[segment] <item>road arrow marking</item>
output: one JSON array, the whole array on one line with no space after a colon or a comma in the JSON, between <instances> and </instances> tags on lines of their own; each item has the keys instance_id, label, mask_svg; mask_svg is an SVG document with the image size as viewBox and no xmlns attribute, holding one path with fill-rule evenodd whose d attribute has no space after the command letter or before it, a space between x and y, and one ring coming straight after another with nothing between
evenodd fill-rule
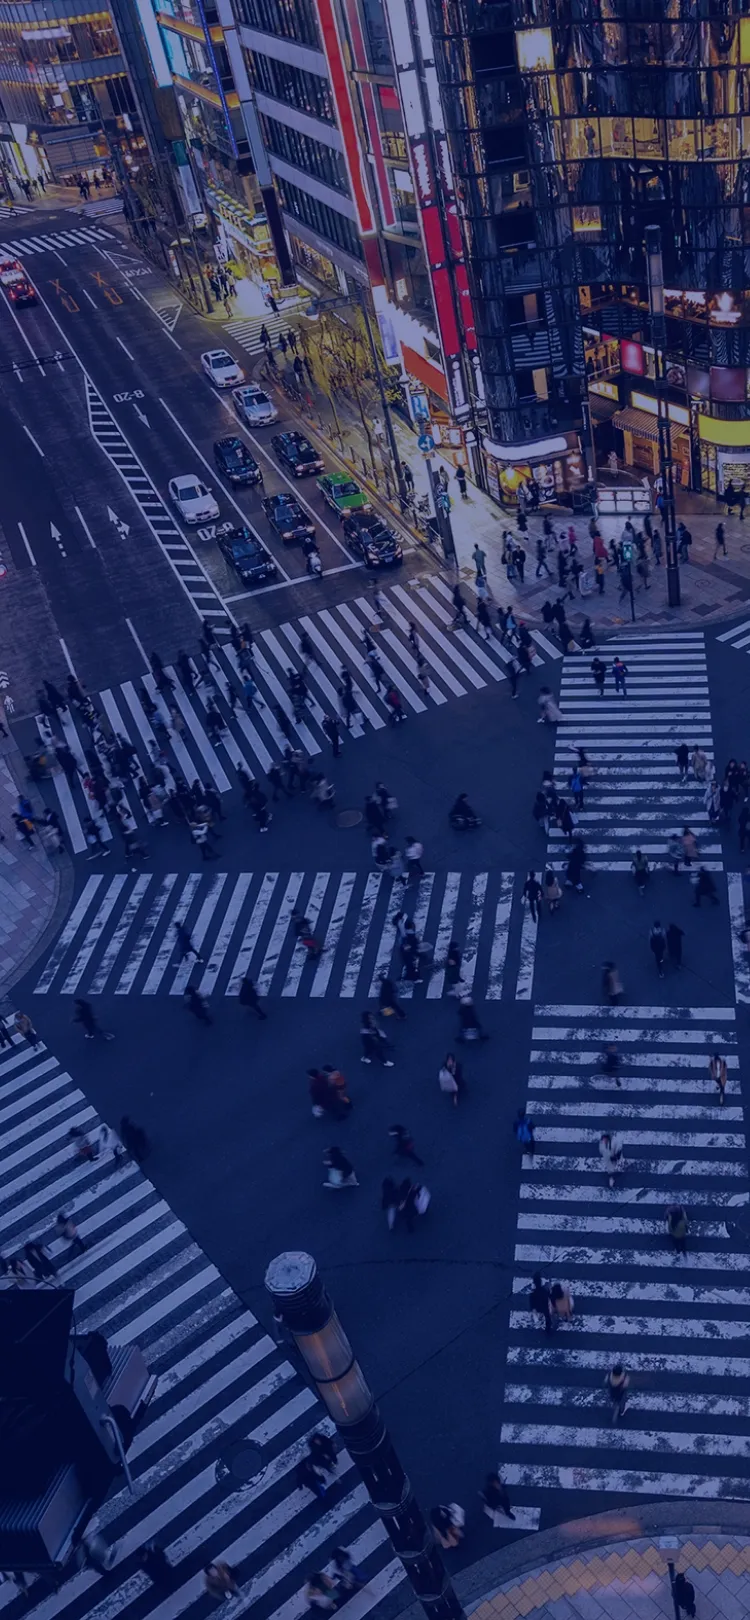
<instances>
[{"instance_id":1,"label":"road arrow marking","mask_svg":"<svg viewBox=\"0 0 750 1620\"><path fill-rule=\"evenodd\" d=\"M147 417L134 400L132 402L137 415L142 422L150 429L150 424Z\"/></svg>"},{"instance_id":2,"label":"road arrow marking","mask_svg":"<svg viewBox=\"0 0 750 1620\"><path fill-rule=\"evenodd\" d=\"M61 553L64 558L67 554L62 542L62 538L61 533L54 523L50 522L50 527L51 535L59 547Z\"/></svg>"},{"instance_id":3,"label":"road arrow marking","mask_svg":"<svg viewBox=\"0 0 750 1620\"><path fill-rule=\"evenodd\" d=\"M130 532L129 526L122 520L118 516L109 506L107 510L108 519L116 528L120 538L126 538Z\"/></svg>"}]
</instances>

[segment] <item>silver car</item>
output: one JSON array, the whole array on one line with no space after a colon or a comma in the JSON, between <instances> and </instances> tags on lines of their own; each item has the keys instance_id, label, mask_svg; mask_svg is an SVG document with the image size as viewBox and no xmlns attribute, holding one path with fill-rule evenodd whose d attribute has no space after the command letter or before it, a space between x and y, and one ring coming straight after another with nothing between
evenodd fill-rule
<instances>
[{"instance_id":1,"label":"silver car","mask_svg":"<svg viewBox=\"0 0 750 1620\"><path fill-rule=\"evenodd\" d=\"M236 411L241 421L249 427L273 423L278 420L278 412L269 396L257 385L248 385L233 389L232 397Z\"/></svg>"}]
</instances>

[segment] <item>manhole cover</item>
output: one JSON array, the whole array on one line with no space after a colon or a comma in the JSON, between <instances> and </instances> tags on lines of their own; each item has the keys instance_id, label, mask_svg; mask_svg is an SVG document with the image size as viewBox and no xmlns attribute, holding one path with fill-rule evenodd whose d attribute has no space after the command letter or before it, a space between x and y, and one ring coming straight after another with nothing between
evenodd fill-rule
<instances>
[{"instance_id":1,"label":"manhole cover","mask_svg":"<svg viewBox=\"0 0 750 1620\"><path fill-rule=\"evenodd\" d=\"M363 813L355 809L345 809L338 812L336 819L336 823L339 828L351 828L360 824L363 819Z\"/></svg>"},{"instance_id":2,"label":"manhole cover","mask_svg":"<svg viewBox=\"0 0 750 1620\"><path fill-rule=\"evenodd\" d=\"M238 1488L252 1484L265 1472L265 1464L260 1447L248 1440L239 1440L225 1451L217 1461L215 1468L216 1482L223 1481Z\"/></svg>"}]
</instances>

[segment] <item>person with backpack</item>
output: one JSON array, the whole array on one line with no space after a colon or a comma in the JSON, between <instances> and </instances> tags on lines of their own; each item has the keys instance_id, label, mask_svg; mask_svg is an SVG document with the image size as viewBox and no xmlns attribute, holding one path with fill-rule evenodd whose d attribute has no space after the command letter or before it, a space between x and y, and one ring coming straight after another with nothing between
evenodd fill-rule
<instances>
[{"instance_id":1,"label":"person with backpack","mask_svg":"<svg viewBox=\"0 0 750 1620\"><path fill-rule=\"evenodd\" d=\"M521 1162L528 1155L533 1166L535 1149L534 1126L527 1114L525 1107L520 1107L513 1128L514 1134L521 1149Z\"/></svg>"}]
</instances>

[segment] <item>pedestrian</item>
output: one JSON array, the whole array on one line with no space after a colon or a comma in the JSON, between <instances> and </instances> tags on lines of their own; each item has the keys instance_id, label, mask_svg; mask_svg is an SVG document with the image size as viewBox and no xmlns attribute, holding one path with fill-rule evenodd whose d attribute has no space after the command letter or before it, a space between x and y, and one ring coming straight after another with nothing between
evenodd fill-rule
<instances>
[{"instance_id":1,"label":"pedestrian","mask_svg":"<svg viewBox=\"0 0 750 1620\"><path fill-rule=\"evenodd\" d=\"M483 1510L490 1520L495 1528L503 1528L507 1520L515 1521L515 1515L512 1510L508 1490L503 1480L497 1472L489 1472L486 1477L480 1496L483 1503Z\"/></svg>"},{"instance_id":2,"label":"pedestrian","mask_svg":"<svg viewBox=\"0 0 750 1620\"><path fill-rule=\"evenodd\" d=\"M430 1510L430 1522L435 1536L440 1546L447 1550L457 1547L463 1538L465 1518L463 1510L458 1503L451 1503L447 1505L439 1505Z\"/></svg>"},{"instance_id":3,"label":"pedestrian","mask_svg":"<svg viewBox=\"0 0 750 1620\"><path fill-rule=\"evenodd\" d=\"M696 1615L695 1590L692 1584L682 1571L675 1574L672 1590L674 1599L678 1611L683 1610L693 1620Z\"/></svg>"},{"instance_id":4,"label":"pedestrian","mask_svg":"<svg viewBox=\"0 0 750 1620\"><path fill-rule=\"evenodd\" d=\"M693 861L698 858L698 846L695 836L690 828L685 826L681 837L682 855L682 859L686 867L690 868Z\"/></svg>"},{"instance_id":5,"label":"pedestrian","mask_svg":"<svg viewBox=\"0 0 750 1620\"><path fill-rule=\"evenodd\" d=\"M703 749L696 745L694 748L690 757L690 763L695 777L698 782L702 784L706 781L708 769L708 759Z\"/></svg>"},{"instance_id":6,"label":"pedestrian","mask_svg":"<svg viewBox=\"0 0 750 1620\"><path fill-rule=\"evenodd\" d=\"M204 1567L204 1586L206 1593L212 1597L222 1600L228 1600L240 1591L234 1570L225 1561L217 1560Z\"/></svg>"},{"instance_id":7,"label":"pedestrian","mask_svg":"<svg viewBox=\"0 0 750 1620\"><path fill-rule=\"evenodd\" d=\"M335 1547L332 1554L336 1578L338 1603L366 1584L363 1575L352 1559L351 1555L345 1547Z\"/></svg>"},{"instance_id":8,"label":"pedestrian","mask_svg":"<svg viewBox=\"0 0 750 1620\"><path fill-rule=\"evenodd\" d=\"M725 1059L720 1053L714 1053L709 1060L709 1077L717 1088L719 1095L719 1106L724 1106L727 1081L727 1064Z\"/></svg>"},{"instance_id":9,"label":"pedestrian","mask_svg":"<svg viewBox=\"0 0 750 1620\"><path fill-rule=\"evenodd\" d=\"M719 521L716 526L715 535L715 548L713 561L716 561L720 550L725 558L727 556L727 552L725 534L725 530L723 522Z\"/></svg>"},{"instance_id":10,"label":"pedestrian","mask_svg":"<svg viewBox=\"0 0 750 1620\"><path fill-rule=\"evenodd\" d=\"M615 686L615 693L627 698L627 688L626 683L628 672L627 667L617 655L614 659L611 672L614 678Z\"/></svg>"},{"instance_id":11,"label":"pedestrian","mask_svg":"<svg viewBox=\"0 0 750 1620\"><path fill-rule=\"evenodd\" d=\"M650 877L650 868L648 860L641 850L637 849L631 862L631 869L633 873L636 887L641 897L645 897L646 888Z\"/></svg>"},{"instance_id":12,"label":"pedestrian","mask_svg":"<svg viewBox=\"0 0 750 1620\"><path fill-rule=\"evenodd\" d=\"M513 1128L515 1137L521 1149L521 1165L526 1156L534 1165L535 1146L534 1125L532 1120L527 1115L525 1107L520 1107Z\"/></svg>"},{"instance_id":13,"label":"pedestrian","mask_svg":"<svg viewBox=\"0 0 750 1620\"><path fill-rule=\"evenodd\" d=\"M549 1289L543 1280L541 1274L537 1272L532 1278L533 1286L529 1295L529 1307L531 1311L543 1318L544 1330L546 1335L551 1335L554 1330L553 1314Z\"/></svg>"},{"instance_id":14,"label":"pedestrian","mask_svg":"<svg viewBox=\"0 0 750 1620\"><path fill-rule=\"evenodd\" d=\"M474 563L476 576L477 580L482 577L486 578L487 571L486 560L486 553L477 541L472 552L472 559Z\"/></svg>"},{"instance_id":15,"label":"pedestrian","mask_svg":"<svg viewBox=\"0 0 750 1620\"><path fill-rule=\"evenodd\" d=\"M361 1014L360 1027L360 1035L362 1047L362 1053L361 1062L369 1064L376 1058L386 1067L393 1067L394 1063L387 1055L388 1045L384 1032L378 1025L373 1014L366 1009Z\"/></svg>"},{"instance_id":16,"label":"pedestrian","mask_svg":"<svg viewBox=\"0 0 750 1620\"><path fill-rule=\"evenodd\" d=\"M455 629L459 626L466 629L470 627L466 612L466 605L459 585L457 584L453 587L452 594L452 599L454 610L454 617L450 628Z\"/></svg>"},{"instance_id":17,"label":"pedestrian","mask_svg":"<svg viewBox=\"0 0 750 1620\"><path fill-rule=\"evenodd\" d=\"M97 1036L102 1039L109 1040L115 1039L113 1033L102 1028L99 1024L89 1002L82 998L76 998L74 1002L74 1010L73 1021L80 1024L84 1032L84 1037L88 1040L92 1040Z\"/></svg>"},{"instance_id":18,"label":"pedestrian","mask_svg":"<svg viewBox=\"0 0 750 1620\"><path fill-rule=\"evenodd\" d=\"M424 852L423 845L412 835L407 835L404 847L404 853L407 864L407 879L424 877L424 870L421 858Z\"/></svg>"},{"instance_id":19,"label":"pedestrian","mask_svg":"<svg viewBox=\"0 0 750 1620\"><path fill-rule=\"evenodd\" d=\"M322 728L331 746L333 757L338 758L341 752L341 733L339 720L334 714L327 714L323 721Z\"/></svg>"},{"instance_id":20,"label":"pedestrian","mask_svg":"<svg viewBox=\"0 0 750 1620\"><path fill-rule=\"evenodd\" d=\"M205 1025L211 1025L213 1021L208 1011L206 1001L195 986L187 986L184 993L184 1005L198 1021Z\"/></svg>"},{"instance_id":21,"label":"pedestrian","mask_svg":"<svg viewBox=\"0 0 750 1620\"><path fill-rule=\"evenodd\" d=\"M682 941L684 937L684 931L672 921L666 928L666 943L668 959L675 968L682 969Z\"/></svg>"},{"instance_id":22,"label":"pedestrian","mask_svg":"<svg viewBox=\"0 0 750 1620\"><path fill-rule=\"evenodd\" d=\"M616 965L613 961L609 960L603 964L602 973L602 990L605 1001L611 1006L618 1005L623 993L623 985Z\"/></svg>"},{"instance_id":23,"label":"pedestrian","mask_svg":"<svg viewBox=\"0 0 750 1620\"><path fill-rule=\"evenodd\" d=\"M536 560L537 564L535 577L539 578L543 570L550 579L552 575L546 560L546 549L543 536L538 536L536 543Z\"/></svg>"},{"instance_id":24,"label":"pedestrian","mask_svg":"<svg viewBox=\"0 0 750 1620\"><path fill-rule=\"evenodd\" d=\"M127 1115L122 1115L119 1126L119 1138L128 1154L139 1164L147 1157L150 1150L150 1145L146 1132Z\"/></svg>"},{"instance_id":25,"label":"pedestrian","mask_svg":"<svg viewBox=\"0 0 750 1620\"><path fill-rule=\"evenodd\" d=\"M612 1406L612 1420L613 1425L619 1422L624 1414L627 1402L630 1378L621 1363L616 1363L609 1372L605 1380L605 1384Z\"/></svg>"},{"instance_id":26,"label":"pedestrian","mask_svg":"<svg viewBox=\"0 0 750 1620\"><path fill-rule=\"evenodd\" d=\"M248 971L241 979L239 989L239 997L240 1005L251 1008L255 1013L257 1018L262 1021L266 1020L268 1015L262 1007L259 995L254 983Z\"/></svg>"},{"instance_id":27,"label":"pedestrian","mask_svg":"<svg viewBox=\"0 0 750 1620\"><path fill-rule=\"evenodd\" d=\"M353 1187L359 1185L353 1165L338 1147L333 1146L327 1149L323 1156L323 1160L327 1173L324 1186L333 1189L340 1189L346 1187Z\"/></svg>"},{"instance_id":28,"label":"pedestrian","mask_svg":"<svg viewBox=\"0 0 750 1620\"><path fill-rule=\"evenodd\" d=\"M176 922L175 927L175 943L180 955L180 962L184 962L187 956L192 954L195 959L196 963L202 963L204 959L199 953L197 947L193 944L190 932L183 922Z\"/></svg>"},{"instance_id":29,"label":"pedestrian","mask_svg":"<svg viewBox=\"0 0 750 1620\"><path fill-rule=\"evenodd\" d=\"M716 885L712 875L704 866L700 866L697 875L694 893L694 907L700 907L701 901L704 897L708 897L713 905L719 905L719 899L716 889Z\"/></svg>"},{"instance_id":30,"label":"pedestrian","mask_svg":"<svg viewBox=\"0 0 750 1620\"><path fill-rule=\"evenodd\" d=\"M381 1209L385 1212L388 1229L393 1231L400 1208L401 1198L401 1188L390 1175L383 1179L381 1190Z\"/></svg>"},{"instance_id":31,"label":"pedestrian","mask_svg":"<svg viewBox=\"0 0 750 1620\"><path fill-rule=\"evenodd\" d=\"M449 991L455 990L461 981L462 955L459 943L455 939L450 941L446 957L445 978Z\"/></svg>"},{"instance_id":32,"label":"pedestrian","mask_svg":"<svg viewBox=\"0 0 750 1620\"><path fill-rule=\"evenodd\" d=\"M522 895L528 902L531 919L536 923L539 919L540 904L543 892L542 887L534 871L530 871L523 888Z\"/></svg>"},{"instance_id":33,"label":"pedestrian","mask_svg":"<svg viewBox=\"0 0 750 1620\"><path fill-rule=\"evenodd\" d=\"M24 842L27 847L34 847L35 843L34 828L33 821L28 817L13 813L12 818L16 826L18 837Z\"/></svg>"},{"instance_id":34,"label":"pedestrian","mask_svg":"<svg viewBox=\"0 0 750 1620\"><path fill-rule=\"evenodd\" d=\"M614 1189L615 1181L615 1175L623 1170L622 1145L621 1140L616 1134L608 1133L602 1133L599 1142L599 1152L604 1172L607 1177L609 1187Z\"/></svg>"},{"instance_id":35,"label":"pedestrian","mask_svg":"<svg viewBox=\"0 0 750 1620\"><path fill-rule=\"evenodd\" d=\"M263 347L267 352L270 349L271 345L271 339L265 323L263 323L260 332L260 340Z\"/></svg>"},{"instance_id":36,"label":"pedestrian","mask_svg":"<svg viewBox=\"0 0 750 1620\"><path fill-rule=\"evenodd\" d=\"M649 946L654 958L659 978L664 978L664 961L667 950L667 942L665 930L659 920L655 920L650 930L649 937Z\"/></svg>"},{"instance_id":37,"label":"pedestrian","mask_svg":"<svg viewBox=\"0 0 750 1620\"><path fill-rule=\"evenodd\" d=\"M566 864L565 886L570 886L575 888L577 892L584 893L583 876L586 859L586 852L581 838L576 836Z\"/></svg>"},{"instance_id":38,"label":"pedestrian","mask_svg":"<svg viewBox=\"0 0 750 1620\"><path fill-rule=\"evenodd\" d=\"M465 1042L485 1041L490 1038L483 1029L478 1018L473 999L469 991L464 988L459 990L459 1024L458 1039Z\"/></svg>"},{"instance_id":39,"label":"pedestrian","mask_svg":"<svg viewBox=\"0 0 750 1620\"><path fill-rule=\"evenodd\" d=\"M298 1462L295 1472L296 1483L298 1487L308 1489L316 1498L321 1498L325 1495L327 1488L327 1482L323 1470L318 1466L310 1455L306 1455Z\"/></svg>"},{"instance_id":40,"label":"pedestrian","mask_svg":"<svg viewBox=\"0 0 750 1620\"><path fill-rule=\"evenodd\" d=\"M385 969L380 976L378 996L378 1006L380 1013L384 1016L394 1016L400 1021L405 1021L406 1015L400 1004L396 985Z\"/></svg>"},{"instance_id":41,"label":"pedestrian","mask_svg":"<svg viewBox=\"0 0 750 1620\"><path fill-rule=\"evenodd\" d=\"M558 1321L571 1321L574 1309L574 1302L569 1289L559 1282L554 1282L550 1289L550 1300Z\"/></svg>"},{"instance_id":42,"label":"pedestrian","mask_svg":"<svg viewBox=\"0 0 750 1620\"><path fill-rule=\"evenodd\" d=\"M61 1211L57 1216L55 1222L55 1232L57 1237L66 1241L69 1245L71 1254L79 1255L85 1252L87 1247L79 1233L77 1225L71 1215Z\"/></svg>"},{"instance_id":43,"label":"pedestrian","mask_svg":"<svg viewBox=\"0 0 750 1620\"><path fill-rule=\"evenodd\" d=\"M562 890L554 870L548 867L544 872L543 887L544 898L550 914L554 914L558 909L562 898Z\"/></svg>"},{"instance_id":44,"label":"pedestrian","mask_svg":"<svg viewBox=\"0 0 750 1620\"><path fill-rule=\"evenodd\" d=\"M53 1263L47 1249L44 1244L38 1241L29 1240L24 1245L24 1256L38 1282L51 1281L57 1278L57 1268Z\"/></svg>"},{"instance_id":45,"label":"pedestrian","mask_svg":"<svg viewBox=\"0 0 750 1620\"><path fill-rule=\"evenodd\" d=\"M590 668L594 681L595 687L600 697L604 698L604 693L606 677L606 668L602 660L597 656L592 661Z\"/></svg>"},{"instance_id":46,"label":"pedestrian","mask_svg":"<svg viewBox=\"0 0 750 1620\"><path fill-rule=\"evenodd\" d=\"M29 1016L21 1011L16 1013L14 1020L14 1025L16 1032L26 1040L33 1050L41 1043L41 1038L35 1029Z\"/></svg>"},{"instance_id":47,"label":"pedestrian","mask_svg":"<svg viewBox=\"0 0 750 1620\"><path fill-rule=\"evenodd\" d=\"M11 1035L3 1017L0 1014L0 1049L6 1046L12 1048L14 1043Z\"/></svg>"},{"instance_id":48,"label":"pedestrian","mask_svg":"<svg viewBox=\"0 0 750 1620\"><path fill-rule=\"evenodd\" d=\"M417 1155L413 1138L411 1134L404 1126L397 1124L389 1128L388 1134L394 1143L394 1152L396 1157L408 1159L423 1168L424 1161Z\"/></svg>"},{"instance_id":49,"label":"pedestrian","mask_svg":"<svg viewBox=\"0 0 750 1620\"><path fill-rule=\"evenodd\" d=\"M462 500L466 501L468 498L466 472L462 464L459 464L456 469L455 477L458 484L460 493Z\"/></svg>"},{"instance_id":50,"label":"pedestrian","mask_svg":"<svg viewBox=\"0 0 750 1620\"><path fill-rule=\"evenodd\" d=\"M680 783L687 780L690 759L690 755L687 743L681 742L675 751Z\"/></svg>"},{"instance_id":51,"label":"pedestrian","mask_svg":"<svg viewBox=\"0 0 750 1620\"><path fill-rule=\"evenodd\" d=\"M451 1097L454 1106L458 1106L459 1098L466 1090L462 1066L453 1053L448 1053L445 1058L440 1068L438 1078L440 1090Z\"/></svg>"},{"instance_id":52,"label":"pedestrian","mask_svg":"<svg viewBox=\"0 0 750 1620\"><path fill-rule=\"evenodd\" d=\"M173 1567L164 1550L155 1540L145 1546L141 1552L139 1561L142 1569L154 1586L169 1589L174 1584L175 1574Z\"/></svg>"},{"instance_id":53,"label":"pedestrian","mask_svg":"<svg viewBox=\"0 0 750 1620\"><path fill-rule=\"evenodd\" d=\"M676 1253L678 1258L687 1255L687 1244L688 1222L684 1208L681 1204L677 1203L668 1207L665 1213L667 1232L674 1245Z\"/></svg>"},{"instance_id":54,"label":"pedestrian","mask_svg":"<svg viewBox=\"0 0 750 1620\"><path fill-rule=\"evenodd\" d=\"M482 635L484 640L491 640L493 635L491 615L486 601L480 599L477 604L476 619L476 628L478 633Z\"/></svg>"}]
</instances>

